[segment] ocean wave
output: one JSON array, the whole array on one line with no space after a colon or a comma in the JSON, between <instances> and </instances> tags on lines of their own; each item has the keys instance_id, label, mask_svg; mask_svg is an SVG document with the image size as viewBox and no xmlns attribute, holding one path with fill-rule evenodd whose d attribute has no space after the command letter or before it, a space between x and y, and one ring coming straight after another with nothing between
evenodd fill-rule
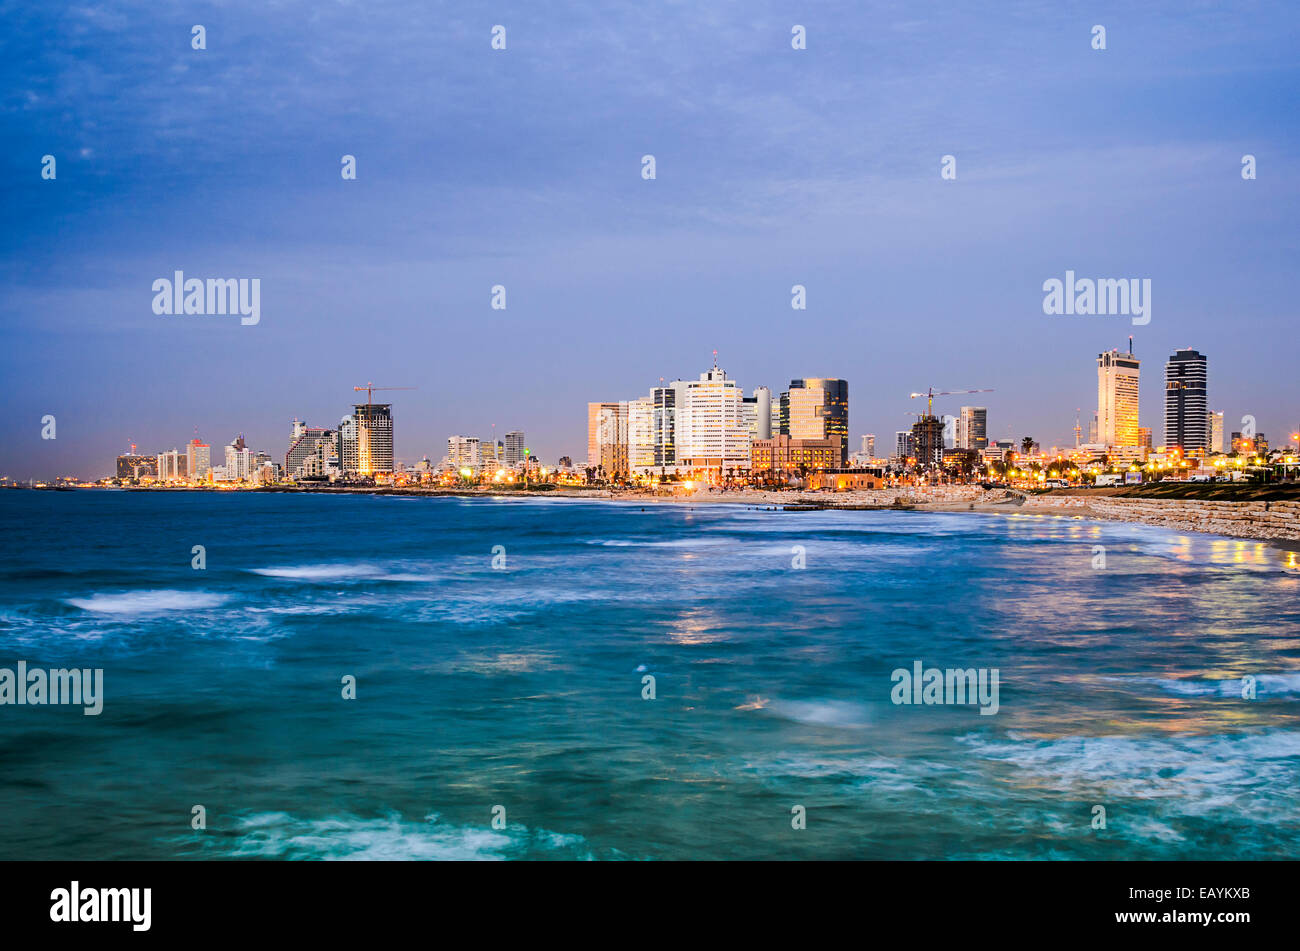
<instances>
[{"instance_id":1,"label":"ocean wave","mask_svg":"<svg viewBox=\"0 0 1300 951\"><path fill-rule=\"evenodd\" d=\"M204 839L206 845L231 858L261 858L295 860L381 860L473 861L533 857L588 859L593 857L581 837L531 829L512 823L500 831L484 827L456 826L441 822L437 814L430 814L418 823L392 813L379 819L342 816L314 819L298 817L284 812L265 812L239 817L230 837Z\"/></svg>"},{"instance_id":2,"label":"ocean wave","mask_svg":"<svg viewBox=\"0 0 1300 951\"><path fill-rule=\"evenodd\" d=\"M1239 810L1256 794L1265 799L1287 798L1300 775L1300 733L1285 730L1231 735L1162 737L1112 736L1003 741L970 734L958 739L972 754L988 761L1005 763L1060 790L1075 789L1081 793L1118 795L1144 799L1182 799L1181 811L1191 814L1222 807L1226 796L1236 795Z\"/></svg>"},{"instance_id":3,"label":"ocean wave","mask_svg":"<svg viewBox=\"0 0 1300 951\"><path fill-rule=\"evenodd\" d=\"M191 592L176 590L147 590L111 594L97 593L87 598L68 598L65 603L86 611L110 615L135 615L159 613L171 611L191 611L217 607L229 600L226 595L204 592Z\"/></svg>"},{"instance_id":4,"label":"ocean wave","mask_svg":"<svg viewBox=\"0 0 1300 951\"><path fill-rule=\"evenodd\" d=\"M247 569L252 573L266 577L313 582L332 582L379 578L385 574L385 570L373 565L365 564L317 564Z\"/></svg>"},{"instance_id":5,"label":"ocean wave","mask_svg":"<svg viewBox=\"0 0 1300 951\"><path fill-rule=\"evenodd\" d=\"M1245 678L1219 679L1137 677L1128 678L1107 677L1110 681L1152 685L1168 692L1183 696L1218 696L1241 700ZM1300 672L1281 674L1254 674L1257 699L1300 695Z\"/></svg>"}]
</instances>

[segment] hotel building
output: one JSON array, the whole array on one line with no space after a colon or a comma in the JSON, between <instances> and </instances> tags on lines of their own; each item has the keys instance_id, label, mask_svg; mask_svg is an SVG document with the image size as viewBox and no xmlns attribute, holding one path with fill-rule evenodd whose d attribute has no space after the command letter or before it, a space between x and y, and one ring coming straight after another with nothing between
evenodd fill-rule
<instances>
[{"instance_id":1,"label":"hotel building","mask_svg":"<svg viewBox=\"0 0 1300 951\"><path fill-rule=\"evenodd\" d=\"M847 462L848 424L848 386L845 380L833 378L808 378L792 380L788 391L781 395L781 434L800 439L820 439L839 436L841 448L840 466Z\"/></svg>"},{"instance_id":2,"label":"hotel building","mask_svg":"<svg viewBox=\"0 0 1300 951\"><path fill-rule=\"evenodd\" d=\"M805 439L782 435L776 435L767 440L755 440L752 447L752 468L755 473L769 474L782 477L815 470L838 469L842 443L838 436L813 439Z\"/></svg>"},{"instance_id":3,"label":"hotel building","mask_svg":"<svg viewBox=\"0 0 1300 951\"><path fill-rule=\"evenodd\" d=\"M334 440L334 431L318 427L311 427L295 419L292 432L291 444L285 456L284 471L289 478L297 478L306 474L301 470L308 459L320 456L327 457L329 448L333 448ZM327 453L317 452L320 443L326 443Z\"/></svg>"},{"instance_id":4,"label":"hotel building","mask_svg":"<svg viewBox=\"0 0 1300 951\"><path fill-rule=\"evenodd\" d=\"M1131 349L1126 353L1114 350L1100 354L1097 359L1098 375L1098 401L1096 442L1107 447L1136 447L1140 446L1139 431L1139 375L1140 361L1132 353Z\"/></svg>"},{"instance_id":5,"label":"hotel building","mask_svg":"<svg viewBox=\"0 0 1300 951\"><path fill-rule=\"evenodd\" d=\"M742 470L750 468L750 439L742 408L743 393L737 382L728 378L724 370L717 368L716 361L712 369L702 374L698 380L686 382L682 392L684 397L677 408L675 440L679 467L687 469Z\"/></svg>"},{"instance_id":6,"label":"hotel building","mask_svg":"<svg viewBox=\"0 0 1300 951\"><path fill-rule=\"evenodd\" d=\"M157 455L157 478L161 481L178 481L186 479L187 469L187 457L178 450L174 449Z\"/></svg>"},{"instance_id":7,"label":"hotel building","mask_svg":"<svg viewBox=\"0 0 1300 951\"><path fill-rule=\"evenodd\" d=\"M196 481L206 479L211 471L211 448L196 437L187 444L186 452L187 458L187 472L190 479Z\"/></svg>"}]
</instances>

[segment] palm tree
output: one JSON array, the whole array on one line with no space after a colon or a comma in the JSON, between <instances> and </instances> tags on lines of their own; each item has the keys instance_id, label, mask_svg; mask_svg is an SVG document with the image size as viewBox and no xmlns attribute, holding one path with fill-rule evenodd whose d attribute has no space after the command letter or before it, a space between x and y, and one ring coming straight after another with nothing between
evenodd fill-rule
<instances>
[{"instance_id":1,"label":"palm tree","mask_svg":"<svg viewBox=\"0 0 1300 951\"><path fill-rule=\"evenodd\" d=\"M1029 455L1033 449L1034 441L1033 437L1029 436L1024 436L1021 441L1022 455Z\"/></svg>"}]
</instances>

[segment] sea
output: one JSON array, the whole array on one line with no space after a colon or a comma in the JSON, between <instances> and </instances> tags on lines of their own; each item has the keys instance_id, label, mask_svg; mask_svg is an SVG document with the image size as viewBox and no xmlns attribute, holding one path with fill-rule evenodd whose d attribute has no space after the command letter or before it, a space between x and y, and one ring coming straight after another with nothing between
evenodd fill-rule
<instances>
[{"instance_id":1,"label":"sea","mask_svg":"<svg viewBox=\"0 0 1300 951\"><path fill-rule=\"evenodd\" d=\"M0 704L0 859L834 860L853 859L1286 859L1300 852L1300 564L1286 547L1131 524L1026 514L776 510L750 505L286 493L277 492L0 491L0 668L102 670L102 712L92 716L76 704ZM956 695L910 704L897 673L932 669L998 672L997 712Z\"/></svg>"}]
</instances>

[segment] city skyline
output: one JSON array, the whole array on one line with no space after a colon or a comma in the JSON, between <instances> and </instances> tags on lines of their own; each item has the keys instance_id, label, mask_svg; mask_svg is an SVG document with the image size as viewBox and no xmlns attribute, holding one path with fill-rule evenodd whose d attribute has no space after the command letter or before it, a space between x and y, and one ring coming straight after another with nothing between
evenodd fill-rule
<instances>
[{"instance_id":1,"label":"city skyline","mask_svg":"<svg viewBox=\"0 0 1300 951\"><path fill-rule=\"evenodd\" d=\"M661 381L647 396L624 401L587 403L587 456L565 452L556 458L581 459L576 468L600 469L607 474L693 469L747 468L758 440L782 434L806 441L844 432L848 413L847 381L831 378L795 377L778 401L762 383L741 399L745 388L719 367L713 351L714 365L695 380ZM1075 449L1104 449L1125 463L1154 448L1223 452L1224 415L1207 405L1207 356L1189 347L1176 350L1166 361L1163 414L1167 436L1170 420L1194 420L1195 439L1153 440L1151 426L1141 426L1132 400L1140 378L1136 356L1117 348L1097 355L1097 409L1086 441L1075 431ZM360 475L411 468L407 457L395 453L392 403L360 403L335 429L315 427L294 416L282 476L321 475L330 455L339 472ZM1030 436L988 436L987 406L962 405L954 412L937 409L932 417L910 412L917 419L889 457L911 456L919 427L930 417L933 427L920 433L941 462L944 448L981 451L999 442L1013 444ZM453 434L446 439L447 452L438 465L462 466L515 468L529 458L547 462L525 445L524 430L506 431L504 439ZM206 460L209 447L195 436L175 463L166 460L180 451L138 452L135 443L115 457L118 477L138 460L156 459L153 476L166 478L195 472L194 453L201 446ZM366 434L365 416L383 417L378 465L361 465ZM241 432L226 450L226 469L244 473L254 462ZM1190 363L1195 379L1195 402L1184 406L1183 385L1173 386L1171 372ZM730 420L745 447L715 459L717 447L730 444L731 435L717 429ZM840 466L869 464L849 450L848 439L839 435ZM692 417L702 413L712 418L703 437L692 434ZM1042 451L1070 448L1068 444L1033 438ZM249 455L238 467L230 460L232 448ZM1267 433L1251 418L1242 425L1263 437ZM1275 445L1298 439L1289 426ZM790 395L815 394L802 408ZM758 419L763 405L770 409L770 427ZM312 455L318 460L314 470L298 468ZM994 392L987 389L933 395L946 396ZM256 465L276 453L258 452ZM864 449L874 435L860 434ZM419 463L434 462L426 450Z\"/></svg>"},{"instance_id":2,"label":"city skyline","mask_svg":"<svg viewBox=\"0 0 1300 951\"><path fill-rule=\"evenodd\" d=\"M540 456L583 455L573 416L595 394L686 373L716 347L736 379L780 387L797 367L850 380L856 405L851 436L899 430L912 390L1016 380L987 398L992 439L1026 434L1065 445L1093 382L1072 370L1078 353L1122 347L1130 331L1144 360L1193 346L1213 355L1215 404L1230 431L1248 414L1266 431L1293 431L1300 383L1284 341L1293 336L1297 129L1291 118L1296 28L1293 17L1167 5L1095 11L1110 29L1107 50L1091 49L1088 23L1051 5L910 19L833 4L807 15L808 48L791 50L789 13L776 4L595 14L574 3L538 11L505 2L487 18L510 27L509 49L492 51L488 23L463 14L437 23L388 7L355 24L343 9L277 8L252 21L225 10L207 12L208 48L191 50L189 13L148 11L127 33L102 10L29 11L7 36L0 200L10 212L0 230L0 317L8 411L0 428L0 472L17 478L98 471L128 444L242 430L252 445L279 447L284 418L335 419L346 387L369 377L423 385L396 405L399 456L430 454L452 432L486 432L493 421L523 426ZM1070 271L1151 281L1149 325L1120 317L1044 315L1042 282ZM154 314L152 284L175 274L260 281L259 319ZM1161 392L1146 386L1140 417L1162 418ZM58 439L41 441L41 419L57 418ZM479 386L485 365L510 386ZM42 179L42 156L57 158L57 178ZM340 178L341 157L355 158L356 179ZM806 289L806 310L791 309L793 286ZM656 179L641 177L644 155L656 157ZM943 157L955 156L956 179L942 178ZM1256 160L1257 178L1242 178L1244 155Z\"/></svg>"},{"instance_id":3,"label":"city skyline","mask_svg":"<svg viewBox=\"0 0 1300 951\"><path fill-rule=\"evenodd\" d=\"M308 426L306 418L292 417L286 451L282 453L276 445L257 450L271 459L284 458L286 460L285 475L291 474L288 458L293 453L301 432L312 434L328 433L331 444L338 438L341 430L344 447L349 445L349 422L354 428L360 411L382 413L387 427L384 435L386 441L381 451L381 463L366 466L356 465L355 468L344 459L342 468L346 471L391 471L394 464L399 462L409 467L416 461L437 459L437 446L399 451L401 430L394 422L392 403L352 403L353 413L342 417L341 421L325 427ZM613 424L621 435L615 442L622 441L624 452L628 452L629 431L635 431L635 418L630 423L627 415L630 407L635 415L637 403L654 404L655 392L665 392L669 394L668 413L681 412L680 407L674 408L671 397L675 387L683 388L679 392L684 394L690 388L713 378L718 373L728 386L733 386L737 397L736 413L740 413L739 394L752 394L755 390L761 390L771 397L771 434L778 434L777 410L780 402L763 383L747 389L739 381L733 379L714 362L713 369L699 375L699 381L681 378L651 388L651 395L612 403L588 402L587 453L567 448L548 456L528 448L530 457L547 460L554 467L554 460L565 456L576 460L591 461L592 442L597 417L592 415L595 407L624 414ZM1163 437L1167 432L1170 414L1176 412L1180 418L1186 412L1181 409L1174 411L1169 401L1167 375L1170 367L1177 365L1180 360L1191 359L1193 354L1201 373L1202 395L1205 389L1206 370L1204 369L1207 355L1193 348L1181 347L1165 358L1160 370L1166 377L1148 382L1148 388L1157 384L1160 387L1161 402L1158 410L1152 410L1154 416L1145 415L1145 411L1140 411L1136 418L1128 418L1123 431L1128 435L1108 440L1104 431L1098 431L1095 437L1080 440L1083 445L1109 445L1134 447L1144 445L1136 434L1139 430L1149 438L1153 432L1162 432L1162 438L1154 439L1150 446L1173 446L1178 444ZM957 397L949 397L953 405L942 406L933 413L942 424L951 415L954 425L943 443L949 448L980 449L985 448L966 439L967 416L979 420L976 432L982 433L984 445L1006 440L1017 442L1025 436L1034 435L1027 431L1017 431L1014 424L1006 424L1004 433L988 428L988 406L957 405ZM1124 366L1130 366L1129 351L1116 348L1097 355L1097 412L1093 415L1092 429L1099 428L1101 413L1108 399L1114 401L1115 368L1110 365L1119 357ZM1204 445L1190 444L1183 448L1207 448L1213 450L1213 427L1218 426L1221 439L1226 427L1232 428L1238 423L1225 415L1223 410L1215 410L1213 398L1207 405L1203 394L1195 405L1195 412L1204 414ZM522 460L524 432L530 431L528 427L506 431L502 437L490 437L496 441L492 456L508 467ZM193 462L187 467L185 460L188 455L192 461L195 446L209 449L198 437L199 427L194 427L195 438L179 445L185 448L178 449L178 445L164 438L159 441L157 452L150 452L147 448L138 448L140 457L157 457L169 452L180 452L180 471L186 472ZM442 445L447 446L447 454L443 458L459 458L450 446L452 440L468 440L474 443L473 451L477 459L480 443L484 437L462 435L475 430L464 427L450 437L443 436ZM1278 433L1283 444L1297 430L1295 424L1287 425L1285 422L1271 428L1257 419L1251 421L1256 431ZM60 473L56 475L13 476L12 474L0 472L0 476L21 481L28 478L56 478L65 475L100 478L115 467L107 463L103 472ZM845 384L847 381L832 378L791 378L790 388L802 388L805 383L813 386L828 383ZM111 456L119 469L123 459L135 453L138 447L147 447L149 444L134 441ZM867 434L859 432L855 424L841 445L844 459L852 455L850 443L854 439L865 440ZM1058 440L1034 437L1036 443L1045 449L1071 446L1069 439ZM902 415L913 417L908 421L907 430L910 438L913 422L923 417L912 410ZM1141 420L1159 420L1158 428L1139 426ZM614 464L613 468L638 465L629 458ZM355 437L352 437L353 449L344 448L345 455L350 452L359 458ZM244 427L240 427L236 439L241 449L244 443ZM1211 382L1210 393L1214 392L1217 381L1213 375L1208 376ZM643 459L642 468L656 468L662 460L656 460L653 466L647 466ZM648 412L646 426L662 426L662 422L650 423ZM755 430L752 420L748 430L753 438ZM1123 370L1121 376L1132 375L1133 369ZM751 395L744 396L746 403L753 400ZM487 431L495 432L495 424L491 424ZM1216 415L1223 418L1216 424L1214 420ZM713 360L718 358L717 351L713 351ZM596 463L598 465L609 462L607 459ZM804 437L815 435L806 431ZM789 391L775 395L786 396ZM847 394L842 396L847 404ZM415 389L401 386L399 389Z\"/></svg>"}]
</instances>

